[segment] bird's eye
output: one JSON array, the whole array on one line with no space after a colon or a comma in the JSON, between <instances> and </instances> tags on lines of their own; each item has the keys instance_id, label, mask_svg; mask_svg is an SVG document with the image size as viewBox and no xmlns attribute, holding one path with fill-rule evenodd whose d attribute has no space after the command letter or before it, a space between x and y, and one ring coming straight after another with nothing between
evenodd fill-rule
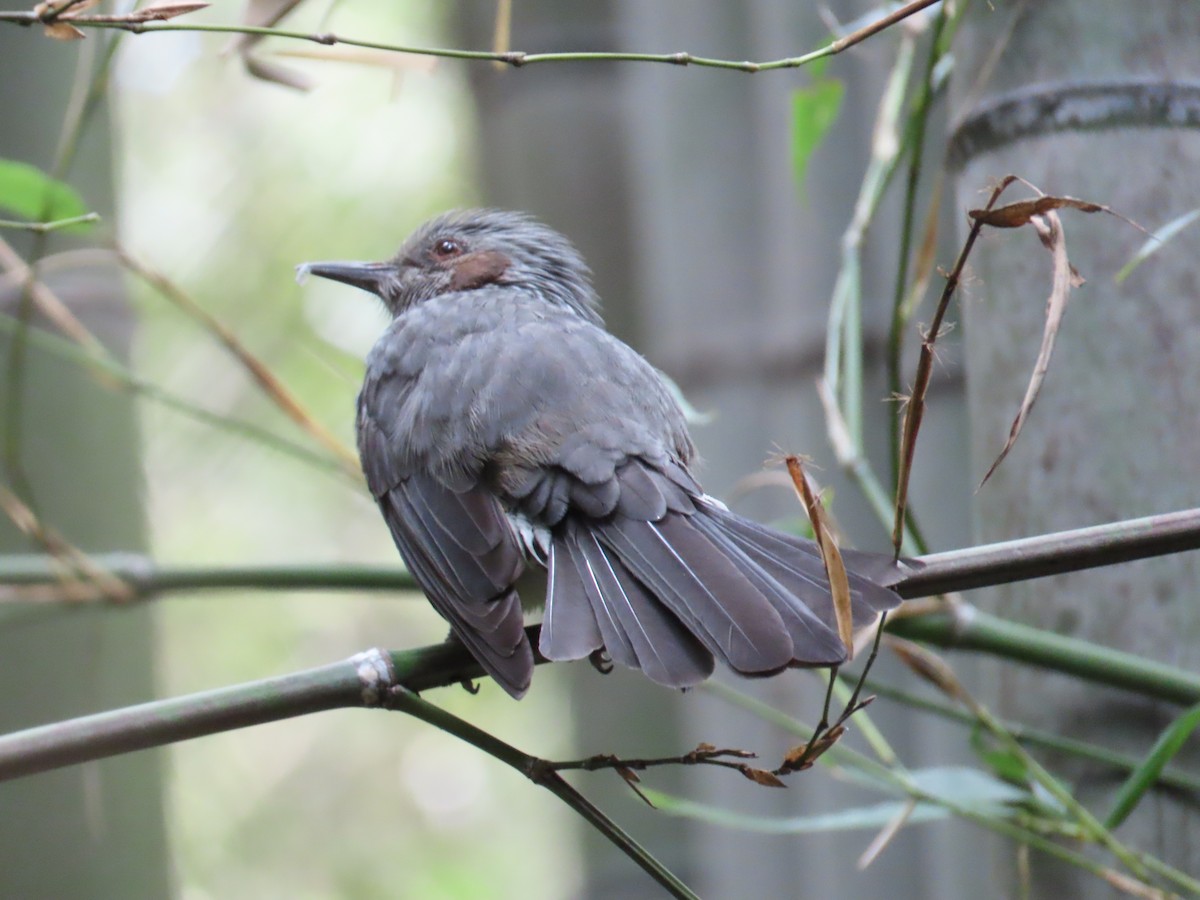
<instances>
[{"instance_id":1,"label":"bird's eye","mask_svg":"<svg viewBox=\"0 0 1200 900\"><path fill-rule=\"evenodd\" d=\"M458 255L462 252L462 248L458 241L448 238L438 240L434 245L433 250L433 255L439 259L447 259Z\"/></svg>"}]
</instances>

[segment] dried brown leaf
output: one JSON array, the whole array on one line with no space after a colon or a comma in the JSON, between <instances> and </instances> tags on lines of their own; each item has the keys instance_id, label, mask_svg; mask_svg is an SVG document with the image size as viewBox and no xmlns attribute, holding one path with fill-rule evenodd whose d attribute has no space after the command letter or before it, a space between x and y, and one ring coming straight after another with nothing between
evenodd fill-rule
<instances>
[{"instance_id":1,"label":"dried brown leaf","mask_svg":"<svg viewBox=\"0 0 1200 900\"><path fill-rule=\"evenodd\" d=\"M627 782L632 783L640 783L640 778L633 769L625 766L617 766L616 770L621 777Z\"/></svg>"},{"instance_id":2,"label":"dried brown leaf","mask_svg":"<svg viewBox=\"0 0 1200 900\"><path fill-rule=\"evenodd\" d=\"M105 599L119 603L129 602L138 599L135 590L123 580L97 564L86 554L70 543L54 529L42 523L35 512L19 497L0 483L0 509L18 529L40 544L62 569L62 578L65 583L90 581ZM68 595L74 593L76 589L68 589Z\"/></svg>"},{"instance_id":3,"label":"dried brown leaf","mask_svg":"<svg viewBox=\"0 0 1200 900\"><path fill-rule=\"evenodd\" d=\"M913 798L909 798L897 814L876 836L856 861L856 868L861 871L866 869L891 842L911 816L918 802Z\"/></svg>"},{"instance_id":4,"label":"dried brown leaf","mask_svg":"<svg viewBox=\"0 0 1200 900\"><path fill-rule=\"evenodd\" d=\"M1100 875L1113 887L1131 896L1148 900L1167 900L1174 895L1111 868L1103 868Z\"/></svg>"},{"instance_id":5,"label":"dried brown leaf","mask_svg":"<svg viewBox=\"0 0 1200 900\"><path fill-rule=\"evenodd\" d=\"M920 677L932 684L949 697L956 700L968 700L969 696L950 666L938 655L915 643L885 634L885 640L890 648L908 668Z\"/></svg>"},{"instance_id":6,"label":"dried brown leaf","mask_svg":"<svg viewBox=\"0 0 1200 900\"><path fill-rule=\"evenodd\" d=\"M101 0L46 0L46 2L39 2L33 9L33 13L40 19L67 17L79 14L98 5Z\"/></svg>"},{"instance_id":7,"label":"dried brown leaf","mask_svg":"<svg viewBox=\"0 0 1200 900\"><path fill-rule=\"evenodd\" d=\"M1017 414L1012 423L1006 443L980 483L980 488L988 481L1014 445L1036 401L1045 378L1068 301L1071 289L1083 281L1072 267L1068 258L1062 224L1056 212L1050 211L1030 219L1043 243L1053 255L1053 274L1051 291L1046 303L1046 316L1039 353L1024 396Z\"/></svg>"},{"instance_id":8,"label":"dried brown leaf","mask_svg":"<svg viewBox=\"0 0 1200 900\"><path fill-rule=\"evenodd\" d=\"M124 17L126 21L136 22L165 21L203 9L209 6L209 2L200 2L196 0L192 2L172 2L172 0L164 0L130 12Z\"/></svg>"},{"instance_id":9,"label":"dried brown leaf","mask_svg":"<svg viewBox=\"0 0 1200 900\"><path fill-rule=\"evenodd\" d=\"M234 36L221 52L222 57L236 53L241 55L247 72L255 78L306 92L313 86L311 79L302 74L282 66L265 61L250 52L264 38L262 34L243 34ZM299 0L247 0L241 19L243 24L257 28L272 28L299 4Z\"/></svg>"},{"instance_id":10,"label":"dried brown leaf","mask_svg":"<svg viewBox=\"0 0 1200 900\"><path fill-rule=\"evenodd\" d=\"M511 47L512 0L498 0L497 4L495 21L493 31L492 51L497 54L507 53ZM507 68L504 62L498 60L493 63L493 68L501 71Z\"/></svg>"},{"instance_id":11,"label":"dried brown leaf","mask_svg":"<svg viewBox=\"0 0 1200 900\"><path fill-rule=\"evenodd\" d=\"M811 768L815 761L840 740L845 733L845 727L842 723L833 726L807 743L794 747L787 752L777 772L783 773L801 771Z\"/></svg>"},{"instance_id":12,"label":"dried brown leaf","mask_svg":"<svg viewBox=\"0 0 1200 900\"><path fill-rule=\"evenodd\" d=\"M745 777L759 785L778 788L786 788L787 784L771 772L761 769L755 768L748 766L739 766L738 769Z\"/></svg>"},{"instance_id":13,"label":"dried brown leaf","mask_svg":"<svg viewBox=\"0 0 1200 900\"><path fill-rule=\"evenodd\" d=\"M1089 213L1104 212L1122 218L1107 206L1064 196L1052 196L1045 195L1032 199L1019 201L990 209L975 209L968 212L969 217L991 227L1006 228L1016 228L1029 224L1035 217L1039 217L1058 209L1070 208Z\"/></svg>"},{"instance_id":14,"label":"dried brown leaf","mask_svg":"<svg viewBox=\"0 0 1200 900\"><path fill-rule=\"evenodd\" d=\"M86 36L83 31L72 25L64 21L54 21L44 26L43 32L46 37L56 40L63 41L83 40Z\"/></svg>"},{"instance_id":15,"label":"dried brown leaf","mask_svg":"<svg viewBox=\"0 0 1200 900\"><path fill-rule=\"evenodd\" d=\"M304 92L310 91L315 86L315 82L305 74L285 66L278 65L253 53L243 53L243 62L247 72L254 77L264 81Z\"/></svg>"},{"instance_id":16,"label":"dried brown leaf","mask_svg":"<svg viewBox=\"0 0 1200 900\"><path fill-rule=\"evenodd\" d=\"M823 506L813 492L805 474L799 456L789 455L785 460L788 472L808 514L827 574L838 633L849 655L854 654L854 635L850 589L845 566L828 522Z\"/></svg>"},{"instance_id":17,"label":"dried brown leaf","mask_svg":"<svg viewBox=\"0 0 1200 900\"><path fill-rule=\"evenodd\" d=\"M106 356L106 350L102 344L72 312L62 300L41 281L34 281L30 287L30 295L39 313L44 316L65 335L96 356ZM12 246L0 237L0 267L16 281L23 281L29 278L29 267ZM115 386L116 382L108 372L96 367L92 373L99 381L107 386Z\"/></svg>"}]
</instances>

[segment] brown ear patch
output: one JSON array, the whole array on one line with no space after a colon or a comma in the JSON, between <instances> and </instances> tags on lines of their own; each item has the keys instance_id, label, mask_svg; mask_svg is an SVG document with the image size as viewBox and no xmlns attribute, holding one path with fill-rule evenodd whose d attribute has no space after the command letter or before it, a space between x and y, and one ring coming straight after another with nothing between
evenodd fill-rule
<instances>
[{"instance_id":1,"label":"brown ear patch","mask_svg":"<svg viewBox=\"0 0 1200 900\"><path fill-rule=\"evenodd\" d=\"M460 291L471 290L498 281L509 266L510 260L506 255L498 251L480 251L462 256L455 264L450 286L451 291Z\"/></svg>"}]
</instances>

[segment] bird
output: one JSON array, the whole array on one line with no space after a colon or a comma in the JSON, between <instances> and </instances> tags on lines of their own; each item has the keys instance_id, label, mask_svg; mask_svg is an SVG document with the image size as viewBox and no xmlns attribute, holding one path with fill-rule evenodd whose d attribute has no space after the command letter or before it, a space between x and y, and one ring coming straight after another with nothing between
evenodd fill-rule
<instances>
[{"instance_id":1,"label":"bird","mask_svg":"<svg viewBox=\"0 0 1200 900\"><path fill-rule=\"evenodd\" d=\"M675 391L645 358L605 329L588 265L566 236L522 212L475 208L439 214L416 229L393 258L382 262L311 262L296 267L299 281L312 274L376 294L392 319L367 356L364 381L357 399L357 443L365 478L406 566L455 636L505 692L520 700L530 686L535 660L516 583L528 564L548 570L539 649L547 660L608 660L642 672L657 684L686 690L710 677L718 661L741 676L766 677L791 667L834 667L846 661L849 650L839 636L827 576L816 543L740 516L706 493L692 473L697 454ZM869 626L901 600L889 587L903 572L891 557L845 551L855 628Z\"/></svg>"}]
</instances>

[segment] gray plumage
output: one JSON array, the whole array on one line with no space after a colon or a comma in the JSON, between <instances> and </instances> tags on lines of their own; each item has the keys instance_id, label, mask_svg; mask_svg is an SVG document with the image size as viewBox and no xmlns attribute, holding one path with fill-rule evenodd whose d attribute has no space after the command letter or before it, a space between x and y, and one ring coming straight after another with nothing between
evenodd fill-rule
<instances>
[{"instance_id":1,"label":"gray plumage","mask_svg":"<svg viewBox=\"0 0 1200 900\"><path fill-rule=\"evenodd\" d=\"M358 405L358 443L367 483L412 574L479 663L515 698L526 692L534 665L515 583L528 559L548 566L550 576L539 649L550 660L579 659L599 650L666 686L691 687L711 674L716 659L743 675L766 676L790 666L829 666L844 662L847 652L838 636L823 566L814 543L774 531L730 512L706 495L687 470L695 453L682 412L657 370L604 329L585 263L564 236L518 213L474 210L443 215L423 225L388 263L308 263L299 269L367 289L382 298L394 319L370 353ZM883 558L847 552L848 565L864 567L871 577L851 573L854 620L860 627L897 603Z\"/></svg>"}]
</instances>

